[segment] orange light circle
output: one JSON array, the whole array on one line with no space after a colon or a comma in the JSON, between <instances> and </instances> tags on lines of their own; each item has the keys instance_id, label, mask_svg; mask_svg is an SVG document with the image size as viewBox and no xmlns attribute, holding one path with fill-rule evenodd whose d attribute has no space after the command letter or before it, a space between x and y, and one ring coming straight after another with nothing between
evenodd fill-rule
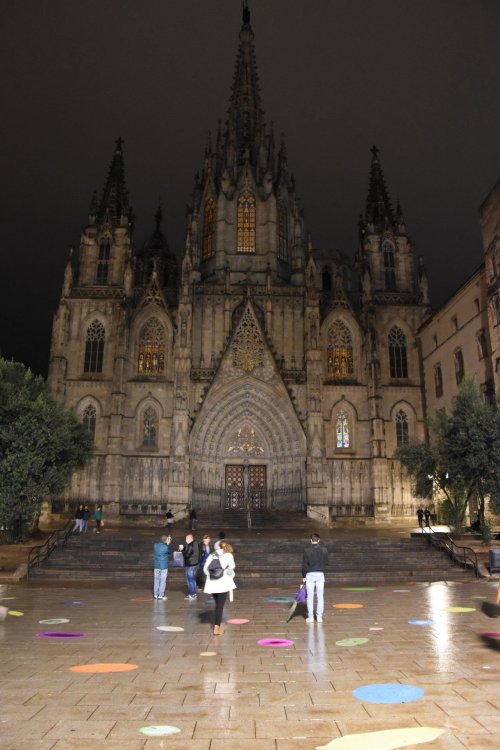
<instances>
[{"instance_id":1,"label":"orange light circle","mask_svg":"<svg viewBox=\"0 0 500 750\"><path fill-rule=\"evenodd\" d=\"M88 664L69 667L70 671L81 673L95 673L118 672L124 672L138 669L138 665L127 663L98 663L96 664Z\"/></svg>"}]
</instances>

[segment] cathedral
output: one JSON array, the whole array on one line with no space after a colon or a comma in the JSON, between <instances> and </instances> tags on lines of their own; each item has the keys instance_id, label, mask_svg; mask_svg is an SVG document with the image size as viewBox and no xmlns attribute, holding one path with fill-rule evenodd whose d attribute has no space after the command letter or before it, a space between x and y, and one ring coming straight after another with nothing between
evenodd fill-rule
<instances>
[{"instance_id":1,"label":"cathedral","mask_svg":"<svg viewBox=\"0 0 500 750\"><path fill-rule=\"evenodd\" d=\"M350 518L383 525L414 516L415 502L409 480L393 453L412 436L424 438L424 396L417 340L418 329L430 313L427 281L423 267L416 260L400 206L393 208L377 148L372 148L366 206L359 220L359 241L355 258L316 249L306 231L283 136L276 142L263 113L250 12L244 5L227 118L213 144L208 144L196 178L180 264L163 234L161 209L157 210L155 230L146 242L136 244L126 183L123 140L117 139L101 197L94 196L77 254L67 264L60 303L54 320L48 381L55 396L74 410L94 438L95 454L86 470L76 473L58 503L102 503L107 517L115 521L164 515L168 507L180 518L192 507L207 517L211 511L303 511L321 523Z\"/></svg>"}]
</instances>

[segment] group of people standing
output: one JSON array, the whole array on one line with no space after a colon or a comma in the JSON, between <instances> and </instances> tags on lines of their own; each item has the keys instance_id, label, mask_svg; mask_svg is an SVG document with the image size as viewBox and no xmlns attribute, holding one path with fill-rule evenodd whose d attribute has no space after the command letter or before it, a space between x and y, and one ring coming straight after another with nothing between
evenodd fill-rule
<instances>
[{"instance_id":1,"label":"group of people standing","mask_svg":"<svg viewBox=\"0 0 500 750\"><path fill-rule=\"evenodd\" d=\"M79 505L75 513L75 523L73 529L73 533L86 533L88 529L88 525L91 515L88 505L80 504ZM100 533L103 521L102 520L102 505L97 505L93 515L94 520L96 525L95 529L96 533Z\"/></svg>"},{"instance_id":2,"label":"group of people standing","mask_svg":"<svg viewBox=\"0 0 500 750\"><path fill-rule=\"evenodd\" d=\"M234 581L235 565L232 546L225 540L225 535L222 531L212 550L210 535L205 535L200 543L196 541L192 533L188 533L183 544L178 545L178 551L182 553L188 592L185 599L189 601L197 601L198 593L198 587L203 589L204 593L213 596L215 603L213 630L214 635L222 635L222 620L224 608L228 595L232 598L232 593L236 586ZM166 600L165 594L172 543L172 536L168 534L163 536L153 546L154 565L153 594L155 599ZM214 567L219 567L219 571L215 573Z\"/></svg>"},{"instance_id":3,"label":"group of people standing","mask_svg":"<svg viewBox=\"0 0 500 750\"><path fill-rule=\"evenodd\" d=\"M425 509L420 506L417 510L417 518L420 528L424 528L424 519L425 521L425 526L430 528L430 522L432 518L432 513L426 506Z\"/></svg>"}]
</instances>

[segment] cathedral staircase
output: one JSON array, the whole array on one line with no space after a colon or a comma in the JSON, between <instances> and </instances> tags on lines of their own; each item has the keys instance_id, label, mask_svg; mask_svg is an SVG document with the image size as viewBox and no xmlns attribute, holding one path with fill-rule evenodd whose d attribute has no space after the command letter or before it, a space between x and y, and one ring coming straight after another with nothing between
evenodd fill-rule
<instances>
[{"instance_id":1,"label":"cathedral staircase","mask_svg":"<svg viewBox=\"0 0 500 750\"><path fill-rule=\"evenodd\" d=\"M351 530L337 538L334 530L323 530L323 542L329 550L329 567L327 578L332 585L365 585L398 582L471 581L474 573L454 564L448 556L428 545L423 537L402 537L374 535ZM72 537L66 547L57 551L41 566L31 571L29 581L77 583L83 585L118 585L150 587L152 578L152 544L164 531L160 529L107 528L99 535L91 533ZM211 524L200 523L195 533L198 540L206 533L210 533L213 541L220 529L224 529L235 551L238 586L294 586L300 584L302 552L314 527L311 521L298 514L278 514L273 518L268 518L264 529L264 517L252 519L252 530L246 529L246 514L239 515L232 512L230 516L211 517ZM182 590L185 586L184 570L170 567L168 588ZM183 541L187 529L176 527L173 532L174 548Z\"/></svg>"}]
</instances>

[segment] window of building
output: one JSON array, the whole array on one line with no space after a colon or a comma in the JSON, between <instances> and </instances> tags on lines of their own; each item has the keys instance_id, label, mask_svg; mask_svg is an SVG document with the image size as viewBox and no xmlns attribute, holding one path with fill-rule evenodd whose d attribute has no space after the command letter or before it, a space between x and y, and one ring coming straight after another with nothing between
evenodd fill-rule
<instances>
[{"instance_id":1,"label":"window of building","mask_svg":"<svg viewBox=\"0 0 500 750\"><path fill-rule=\"evenodd\" d=\"M98 373L102 372L105 338L105 330L103 324L98 320L94 320L87 329L84 362L84 372L93 372Z\"/></svg>"},{"instance_id":2,"label":"window of building","mask_svg":"<svg viewBox=\"0 0 500 750\"><path fill-rule=\"evenodd\" d=\"M82 422L85 427L94 441L95 437L96 422L97 414L96 409L93 405L89 405L85 407L82 416Z\"/></svg>"},{"instance_id":3,"label":"window of building","mask_svg":"<svg viewBox=\"0 0 500 750\"><path fill-rule=\"evenodd\" d=\"M480 359L486 358L488 355L488 349L485 330L483 329L478 332L477 335L478 350L479 358Z\"/></svg>"},{"instance_id":4,"label":"window of building","mask_svg":"<svg viewBox=\"0 0 500 750\"><path fill-rule=\"evenodd\" d=\"M478 313L480 312L480 305L479 298L475 298L474 300L475 312Z\"/></svg>"},{"instance_id":5,"label":"window of building","mask_svg":"<svg viewBox=\"0 0 500 750\"><path fill-rule=\"evenodd\" d=\"M499 294L496 294L493 299L493 303L495 318L495 323L496 325L500 324L500 298Z\"/></svg>"},{"instance_id":6,"label":"window of building","mask_svg":"<svg viewBox=\"0 0 500 750\"><path fill-rule=\"evenodd\" d=\"M463 354L460 348L454 352L454 360L456 380L457 386L461 383L464 377L464 365Z\"/></svg>"},{"instance_id":7,"label":"window of building","mask_svg":"<svg viewBox=\"0 0 500 750\"><path fill-rule=\"evenodd\" d=\"M396 442L398 447L400 447L409 444L409 427L407 414L403 410L399 410L396 415L395 421L396 425Z\"/></svg>"},{"instance_id":8,"label":"window of building","mask_svg":"<svg viewBox=\"0 0 500 750\"><path fill-rule=\"evenodd\" d=\"M390 374L391 378L408 378L406 338L402 330L398 327L393 327L389 333L388 341L389 345L389 352Z\"/></svg>"},{"instance_id":9,"label":"window of building","mask_svg":"<svg viewBox=\"0 0 500 750\"><path fill-rule=\"evenodd\" d=\"M336 419L336 445L337 449L348 448L350 447L350 438L349 419L347 413L343 410L338 412Z\"/></svg>"},{"instance_id":10,"label":"window of building","mask_svg":"<svg viewBox=\"0 0 500 750\"><path fill-rule=\"evenodd\" d=\"M207 260L215 255L215 226L216 204L213 197L209 197L205 204L204 210L203 223L202 248L202 260Z\"/></svg>"},{"instance_id":11,"label":"window of building","mask_svg":"<svg viewBox=\"0 0 500 750\"><path fill-rule=\"evenodd\" d=\"M433 337L434 348L437 348L438 346L438 339L437 334L434 334Z\"/></svg>"},{"instance_id":12,"label":"window of building","mask_svg":"<svg viewBox=\"0 0 500 750\"><path fill-rule=\"evenodd\" d=\"M453 316L452 319L452 327L455 332L458 330L458 320L457 316Z\"/></svg>"},{"instance_id":13,"label":"window of building","mask_svg":"<svg viewBox=\"0 0 500 750\"><path fill-rule=\"evenodd\" d=\"M106 284L108 280L108 276L110 259L110 252L111 242L110 238L106 236L101 238L99 244L99 249L97 266L96 283L100 285L102 284Z\"/></svg>"},{"instance_id":14,"label":"window of building","mask_svg":"<svg viewBox=\"0 0 500 750\"><path fill-rule=\"evenodd\" d=\"M352 336L348 327L340 320L335 320L328 331L327 348L327 379L332 379L352 376L354 371L353 364L353 353Z\"/></svg>"},{"instance_id":15,"label":"window of building","mask_svg":"<svg viewBox=\"0 0 500 750\"><path fill-rule=\"evenodd\" d=\"M282 204L278 204L278 259L287 262L289 261L288 242L288 218L286 208Z\"/></svg>"},{"instance_id":16,"label":"window of building","mask_svg":"<svg viewBox=\"0 0 500 750\"><path fill-rule=\"evenodd\" d=\"M237 252L242 253L256 253L256 203L255 198L251 192L245 191L239 196L237 204Z\"/></svg>"},{"instance_id":17,"label":"window of building","mask_svg":"<svg viewBox=\"0 0 500 750\"><path fill-rule=\"evenodd\" d=\"M163 374L165 367L165 344L164 329L157 318L151 318L142 328L139 336L138 367L138 373L148 375L154 375Z\"/></svg>"},{"instance_id":18,"label":"window of building","mask_svg":"<svg viewBox=\"0 0 500 750\"><path fill-rule=\"evenodd\" d=\"M434 367L435 394L437 398L443 396L443 381L441 365L439 364Z\"/></svg>"},{"instance_id":19,"label":"window of building","mask_svg":"<svg viewBox=\"0 0 500 750\"><path fill-rule=\"evenodd\" d=\"M388 243L383 243L383 257L385 281L386 290L396 290L396 279L395 266L394 249L392 245Z\"/></svg>"},{"instance_id":20,"label":"window of building","mask_svg":"<svg viewBox=\"0 0 500 750\"><path fill-rule=\"evenodd\" d=\"M142 444L144 448L157 448L158 419L156 409L148 406L143 415L142 425L143 427L143 439Z\"/></svg>"}]
</instances>

